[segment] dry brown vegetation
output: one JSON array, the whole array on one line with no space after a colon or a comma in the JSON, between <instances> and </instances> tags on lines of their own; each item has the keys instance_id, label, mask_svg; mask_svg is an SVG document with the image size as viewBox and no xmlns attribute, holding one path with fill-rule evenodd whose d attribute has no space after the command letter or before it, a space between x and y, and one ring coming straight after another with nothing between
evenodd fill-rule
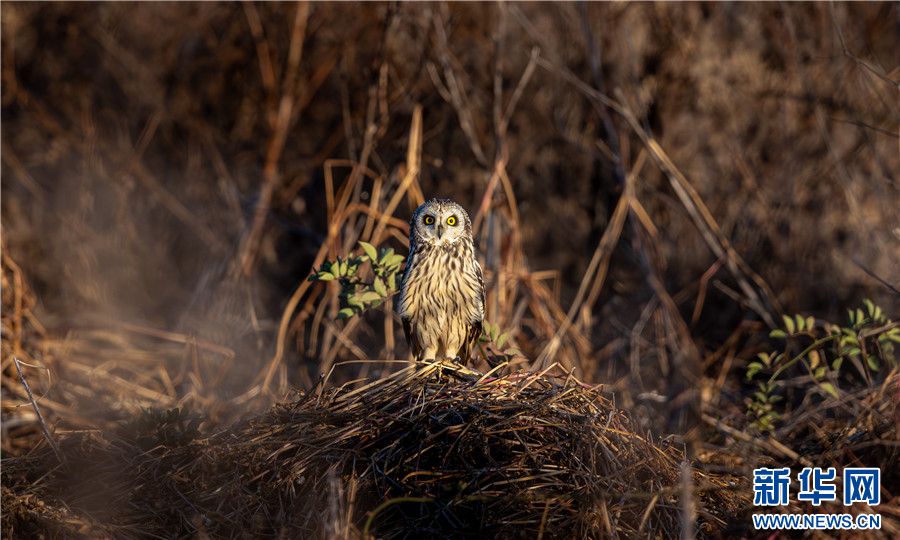
<instances>
[{"instance_id":1,"label":"dry brown vegetation","mask_svg":"<svg viewBox=\"0 0 900 540\"><path fill-rule=\"evenodd\" d=\"M110 436L87 432L63 440L66 465L60 468L52 451L42 454L40 466L29 460L13 460L4 473L22 484L53 471L40 481L49 493L66 493L65 500L103 525L97 526L60 509L36 504L33 498L12 495L5 508L12 521L25 524L19 533L27 536L47 530L64 535L95 529L114 536L189 536L193 534L300 537L321 536L445 537L452 530L457 536L508 537L582 537L608 534L664 536L682 523L677 490L685 480L698 486L696 493L706 510L698 523L704 532L724 532L727 517L742 507L741 499L723 479L679 466L684 456L673 446L658 447L635 433L628 416L616 409L598 387L585 385L568 376L558 385L547 380L547 372L496 377L459 367L430 364L411 366L354 389L321 387L258 418L200 440L193 420L183 414L145 414ZM358 523L358 507L372 511ZM111 524L142 523L127 528Z\"/></svg>"},{"instance_id":2,"label":"dry brown vegetation","mask_svg":"<svg viewBox=\"0 0 900 540\"><path fill-rule=\"evenodd\" d=\"M3 371L4 535L169 536L300 533L326 537L446 535L449 530L496 536L666 536L746 534L750 470L759 465L882 466L884 536L900 534L899 375L888 338L900 309L896 268L900 264L897 4L594 4L32 4L4 2L2 9ZM359 240L405 252L410 210L428 196L449 196L470 209L486 277L488 318L519 352L487 379L460 367L403 367L407 352L393 320L391 300L348 321L338 320L339 285L305 280L314 268L359 250ZM758 352L800 358L774 377L777 414L769 427L751 413L757 384L745 376ZM781 341L768 336L795 312L813 316L812 324ZM866 297L887 315L854 324L845 319ZM839 342L797 355L841 326L851 333L850 355ZM497 339L483 345L482 354L498 353Z\"/></svg>"}]
</instances>

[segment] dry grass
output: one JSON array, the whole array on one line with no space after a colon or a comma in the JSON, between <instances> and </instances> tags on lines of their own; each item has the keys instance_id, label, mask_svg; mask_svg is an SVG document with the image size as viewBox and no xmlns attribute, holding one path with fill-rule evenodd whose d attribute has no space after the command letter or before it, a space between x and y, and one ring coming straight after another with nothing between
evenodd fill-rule
<instances>
[{"instance_id":1,"label":"dry grass","mask_svg":"<svg viewBox=\"0 0 900 540\"><path fill-rule=\"evenodd\" d=\"M196 534L214 536L313 536L442 537L472 535L508 538L632 536L666 536L681 527L681 451L670 445L660 446L635 433L631 422L598 387L588 386L552 368L540 373L503 376L483 375L457 365L423 364L409 367L356 388L322 386L298 399L231 429L200 438L189 417L145 415L113 433L77 432L63 437L63 467L52 452L40 451L5 466L5 482L16 490L4 496L5 531L11 538L41 531L76 532L82 525L120 537L178 536ZM732 513L748 503L728 488L733 482L695 471L688 477L694 497L701 499L704 512L697 524L705 534L723 534Z\"/></svg>"}]
</instances>

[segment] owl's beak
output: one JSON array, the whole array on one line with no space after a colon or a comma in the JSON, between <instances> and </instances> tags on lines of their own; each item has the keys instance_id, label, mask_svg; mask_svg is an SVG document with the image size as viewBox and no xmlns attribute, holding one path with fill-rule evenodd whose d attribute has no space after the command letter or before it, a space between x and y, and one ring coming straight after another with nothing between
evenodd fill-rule
<instances>
[{"instance_id":1,"label":"owl's beak","mask_svg":"<svg viewBox=\"0 0 900 540\"><path fill-rule=\"evenodd\" d=\"M439 239L441 239L444 231L444 226L441 224L440 223L437 227L437 234Z\"/></svg>"}]
</instances>

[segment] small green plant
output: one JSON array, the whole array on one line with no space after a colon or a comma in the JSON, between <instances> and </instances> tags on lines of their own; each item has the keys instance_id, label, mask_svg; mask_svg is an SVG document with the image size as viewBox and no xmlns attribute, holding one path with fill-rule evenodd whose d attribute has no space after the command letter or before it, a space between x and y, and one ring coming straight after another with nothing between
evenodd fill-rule
<instances>
[{"instance_id":1,"label":"small green plant","mask_svg":"<svg viewBox=\"0 0 900 540\"><path fill-rule=\"evenodd\" d=\"M397 274L405 257L395 253L392 248L383 248L379 250L369 243L360 240L359 244L364 254L349 257L343 260L339 257L334 261L326 261L318 270L308 277L309 281L318 281L325 282L338 280L341 288L339 293L340 303L338 318L348 319L379 305L386 299L396 293L399 279ZM362 265L368 261L371 270L368 274L368 279L362 279L360 270Z\"/></svg>"},{"instance_id":2,"label":"small green plant","mask_svg":"<svg viewBox=\"0 0 900 540\"><path fill-rule=\"evenodd\" d=\"M761 432L770 432L774 431L776 422L780 420L781 416L779 412L775 410L775 404L783 398L781 396L774 394L775 385L767 382L758 383L759 390L755 391L752 398L747 400L747 406L752 425Z\"/></svg>"},{"instance_id":3,"label":"small green plant","mask_svg":"<svg viewBox=\"0 0 900 540\"><path fill-rule=\"evenodd\" d=\"M503 362L512 360L515 356L520 356L523 354L517 348L511 346L503 348L508 343L510 336L508 332L502 332L499 325L490 323L486 319L483 324L483 333L478 342L484 347L485 353L485 357L491 366L495 366Z\"/></svg>"},{"instance_id":4,"label":"small green plant","mask_svg":"<svg viewBox=\"0 0 900 540\"><path fill-rule=\"evenodd\" d=\"M762 432L773 431L776 422L782 417L773 405L782 399L775 392L783 386L782 376L791 368L798 365L802 367L814 389L824 396L839 397L838 382L842 367L848 361L854 365L865 380L870 380L872 373L880 371L885 365L893 368L896 364L894 353L896 343L900 343L900 326L885 317L882 309L866 298L861 308L850 310L848 326L841 326L802 315L783 316L784 327L770 331L770 337L785 341L780 351L759 353L756 359L747 365L746 378L751 381L761 374L769 375L765 380L757 382L758 390L746 400L747 413L752 425ZM790 351L798 349L799 353L791 355Z\"/></svg>"}]
</instances>

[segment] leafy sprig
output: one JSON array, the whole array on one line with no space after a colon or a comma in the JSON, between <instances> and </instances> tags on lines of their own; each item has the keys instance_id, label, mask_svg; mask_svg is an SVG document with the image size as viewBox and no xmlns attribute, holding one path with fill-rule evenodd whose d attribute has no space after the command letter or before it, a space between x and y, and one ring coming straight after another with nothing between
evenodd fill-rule
<instances>
[{"instance_id":1,"label":"leafy sprig","mask_svg":"<svg viewBox=\"0 0 900 540\"><path fill-rule=\"evenodd\" d=\"M493 324L486 320L483 323L483 332L479 340L485 351L485 356L489 364L493 366L505 361L509 361L516 357L522 355L521 351L517 348L513 346L503 346L508 345L510 338L510 333L502 331L498 324Z\"/></svg>"},{"instance_id":2,"label":"leafy sprig","mask_svg":"<svg viewBox=\"0 0 900 540\"><path fill-rule=\"evenodd\" d=\"M349 319L381 304L388 298L397 292L399 278L398 273L405 257L394 252L393 248L378 248L367 242L359 241L363 254L353 255L345 259L338 258L334 261L326 261L319 270L310 275L307 280L325 282L337 280L340 285L338 318ZM368 263L369 272L362 271L364 263ZM361 276L367 276L366 280Z\"/></svg>"},{"instance_id":3,"label":"leafy sprig","mask_svg":"<svg viewBox=\"0 0 900 540\"><path fill-rule=\"evenodd\" d=\"M769 334L771 338L785 341L780 351L758 353L757 358L747 365L746 377L749 382L760 374L768 374L767 380L758 383L759 390L747 399L747 412L752 424L761 431L772 431L780 415L772 405L781 399L774 392L784 385L781 377L789 370L798 364L802 366L814 388L823 395L837 398L840 394L837 384L845 360L850 360L867 380L872 376L864 371L878 372L884 363L895 366L894 345L900 342L900 326L885 317L882 309L866 298L862 307L848 311L848 326L840 326L808 316L798 315L783 317L783 328L774 329ZM789 357L788 351L792 345L806 343L800 353Z\"/></svg>"}]
</instances>

